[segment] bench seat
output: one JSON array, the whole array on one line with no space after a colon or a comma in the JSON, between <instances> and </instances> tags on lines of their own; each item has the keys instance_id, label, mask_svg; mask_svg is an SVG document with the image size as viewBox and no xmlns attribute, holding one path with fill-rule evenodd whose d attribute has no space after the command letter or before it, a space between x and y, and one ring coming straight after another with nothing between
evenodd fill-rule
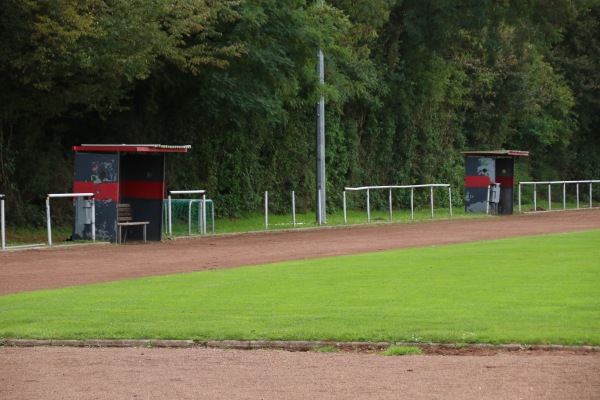
<instances>
[{"instance_id":1,"label":"bench seat","mask_svg":"<svg viewBox=\"0 0 600 400\"><path fill-rule=\"evenodd\" d=\"M143 239L146 243L146 227L151 222L147 221L133 221L132 209L131 204L123 203L117 205L118 218L117 219L118 232L117 243L123 243L122 228L124 227L126 228L132 226L143 226ZM127 230L124 232L127 233Z\"/></svg>"}]
</instances>

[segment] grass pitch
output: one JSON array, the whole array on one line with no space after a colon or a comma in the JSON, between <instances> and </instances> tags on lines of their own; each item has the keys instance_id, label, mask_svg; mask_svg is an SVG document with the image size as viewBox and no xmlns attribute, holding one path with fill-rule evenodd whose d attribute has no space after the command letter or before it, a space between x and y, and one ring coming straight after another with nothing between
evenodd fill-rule
<instances>
[{"instance_id":1,"label":"grass pitch","mask_svg":"<svg viewBox=\"0 0 600 400\"><path fill-rule=\"evenodd\" d=\"M586 232L521 238L438 247L410 249L160 277L11 295L0 297L0 338L71 339L103 338L152 339L246 339L291 340L383 341L466 343L504 343L600 345L600 230Z\"/></svg>"}]
</instances>

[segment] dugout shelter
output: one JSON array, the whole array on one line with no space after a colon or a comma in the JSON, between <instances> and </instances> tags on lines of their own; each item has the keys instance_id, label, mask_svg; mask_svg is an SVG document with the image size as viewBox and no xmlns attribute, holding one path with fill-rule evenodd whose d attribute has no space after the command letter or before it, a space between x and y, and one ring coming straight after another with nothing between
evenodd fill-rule
<instances>
[{"instance_id":1,"label":"dugout shelter","mask_svg":"<svg viewBox=\"0 0 600 400\"><path fill-rule=\"evenodd\" d=\"M188 145L176 146L153 144L85 144L72 147L75 152L74 185L74 193L90 192L95 194L95 222L97 239L116 242L118 230L117 221L119 204L130 204L134 221L147 221L146 232L147 240L158 241L162 240L163 222L163 202L165 190L165 172L166 154L171 153L185 153L192 147ZM75 214L72 240L88 239L91 235L87 210L90 205L80 198L75 204ZM133 226L128 229L127 237L134 240L143 239L143 231Z\"/></svg>"},{"instance_id":2,"label":"dugout shelter","mask_svg":"<svg viewBox=\"0 0 600 400\"><path fill-rule=\"evenodd\" d=\"M465 211L469 213L488 213L492 210L496 214L513 214L514 208L514 185L515 157L528 157L530 152L515 150L499 150L495 151L471 151L463 152L465 159Z\"/></svg>"}]
</instances>

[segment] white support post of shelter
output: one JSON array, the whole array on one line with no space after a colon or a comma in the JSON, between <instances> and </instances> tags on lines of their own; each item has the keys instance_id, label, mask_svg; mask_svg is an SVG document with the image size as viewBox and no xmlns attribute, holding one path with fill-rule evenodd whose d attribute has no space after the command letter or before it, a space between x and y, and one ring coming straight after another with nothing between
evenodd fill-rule
<instances>
[{"instance_id":1,"label":"white support post of shelter","mask_svg":"<svg viewBox=\"0 0 600 400\"><path fill-rule=\"evenodd\" d=\"M48 194L46 200L46 216L47 220L48 240L48 245L51 246L52 244L51 222L50 203L50 198L65 198L86 197L90 197L91 203L91 223L92 241L96 242L95 241L95 212L94 193L64 193L60 194Z\"/></svg>"}]
</instances>

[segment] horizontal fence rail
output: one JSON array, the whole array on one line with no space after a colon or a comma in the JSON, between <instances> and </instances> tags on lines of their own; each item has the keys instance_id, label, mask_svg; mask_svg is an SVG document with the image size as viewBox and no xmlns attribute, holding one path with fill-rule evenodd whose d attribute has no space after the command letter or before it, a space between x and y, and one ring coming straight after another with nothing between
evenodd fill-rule
<instances>
[{"instance_id":1,"label":"horizontal fence rail","mask_svg":"<svg viewBox=\"0 0 600 400\"><path fill-rule=\"evenodd\" d=\"M201 203L202 227L202 233L206 235L206 190L173 190L169 191L168 200L168 234L172 237L172 195L191 194L202 194L202 200L197 200ZM191 222L188 222L188 231L191 236ZM191 201L189 207L189 213L191 216ZM214 202L213 204L213 217L214 215ZM214 230L214 223L213 228Z\"/></svg>"},{"instance_id":2,"label":"horizontal fence rail","mask_svg":"<svg viewBox=\"0 0 600 400\"><path fill-rule=\"evenodd\" d=\"M62 193L60 194L48 194L46 200L46 215L47 219L48 239L48 245L51 246L52 244L51 219L50 212L50 198L66 198L85 197L89 197L91 201L91 225L92 241L95 242L95 212L94 193Z\"/></svg>"},{"instance_id":3,"label":"horizontal fence rail","mask_svg":"<svg viewBox=\"0 0 600 400\"><path fill-rule=\"evenodd\" d=\"M522 212L522 186L528 185L533 186L533 207L534 211L537 211L537 185L547 185L548 191L548 209L552 211L552 204L551 200L552 192L552 185L562 185L562 195L563 209L566 209L566 185L576 185L576 206L578 210L580 207L580 186L581 184L589 186L589 208L593 208L593 203L592 199L593 195L593 183L600 183L600 180L578 180L576 181L549 181L527 182L520 182L518 190L518 202L519 212Z\"/></svg>"},{"instance_id":4,"label":"horizontal fence rail","mask_svg":"<svg viewBox=\"0 0 600 400\"><path fill-rule=\"evenodd\" d=\"M346 191L366 191L367 201L367 219L370 223L370 190L389 190L389 219L391 223L393 218L392 203L392 189L411 189L411 219L414 219L414 189L419 188L430 188L430 195L431 217L433 220L434 216L434 200L433 191L435 187L448 187L449 203L449 209L450 217L452 217L452 199L451 186L448 184L419 184L417 185L400 185L378 186L350 187L345 187L343 193L343 202L344 224L347 224L347 214Z\"/></svg>"}]
</instances>

